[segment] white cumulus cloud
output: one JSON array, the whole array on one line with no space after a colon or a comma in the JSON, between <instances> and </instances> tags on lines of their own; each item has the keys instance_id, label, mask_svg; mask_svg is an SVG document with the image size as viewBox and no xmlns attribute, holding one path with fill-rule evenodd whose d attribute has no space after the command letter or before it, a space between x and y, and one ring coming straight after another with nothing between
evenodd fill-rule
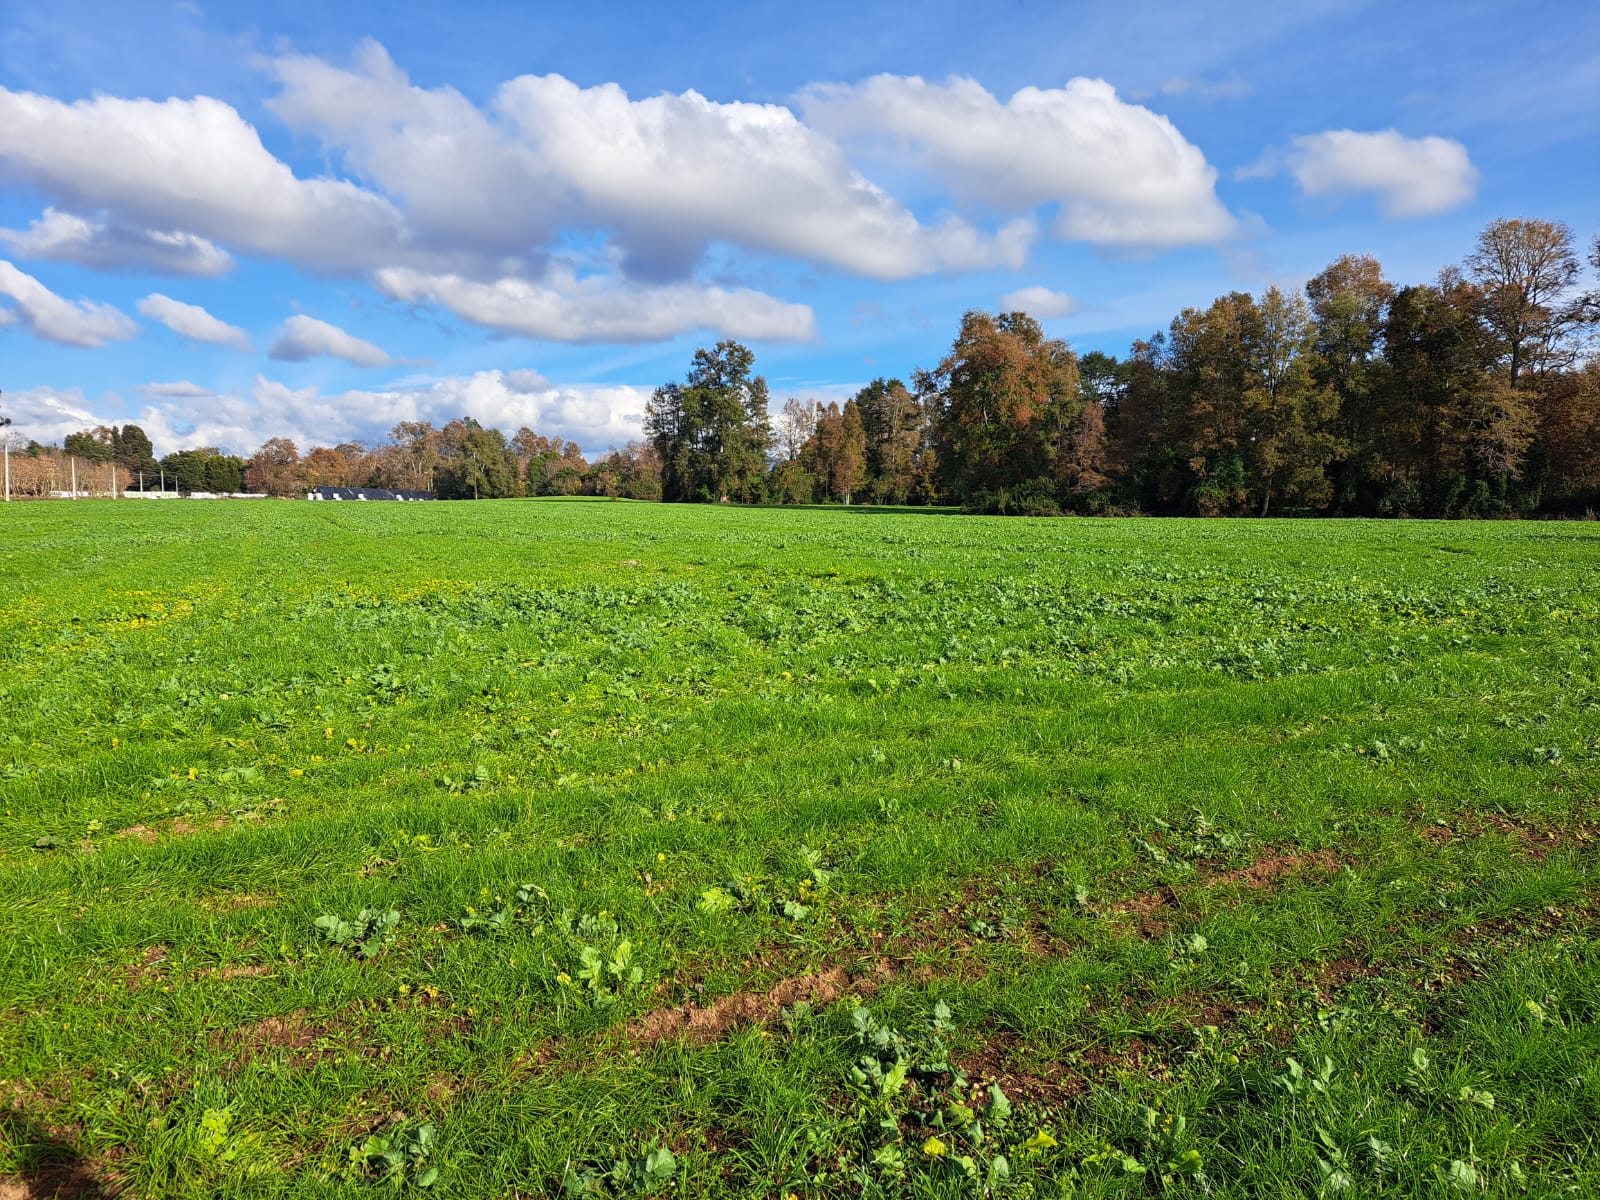
<instances>
[{"instance_id":1,"label":"white cumulus cloud","mask_svg":"<svg viewBox=\"0 0 1600 1200\"><path fill-rule=\"evenodd\" d=\"M1060 89L1023 88L1003 102L972 78L956 77L942 83L885 73L854 85L832 83L812 85L801 92L798 103L812 127L860 144L865 151L895 154L939 176L956 194L1007 211L1028 211L1045 204L1059 205L1054 231L1058 237L1103 245L1159 247L1219 242L1234 233L1236 223L1215 194L1216 172L1166 117L1119 99L1113 87L1100 79L1076 78Z\"/></svg>"},{"instance_id":2,"label":"white cumulus cloud","mask_svg":"<svg viewBox=\"0 0 1600 1200\"><path fill-rule=\"evenodd\" d=\"M1001 297L1001 308L1006 311L1024 311L1040 321L1067 316L1080 311L1083 306L1081 302L1066 294L1037 284L1013 291Z\"/></svg>"},{"instance_id":3,"label":"white cumulus cloud","mask_svg":"<svg viewBox=\"0 0 1600 1200\"><path fill-rule=\"evenodd\" d=\"M328 270L363 268L404 249L404 220L391 202L346 180L301 179L263 147L256 130L225 102L207 97L158 101L100 96L71 103L0 87L0 165L69 210L106 212L138 228L181 231L259 256L286 258Z\"/></svg>"},{"instance_id":4,"label":"white cumulus cloud","mask_svg":"<svg viewBox=\"0 0 1600 1200\"><path fill-rule=\"evenodd\" d=\"M12 428L0 429L0 437L9 438L14 446L34 440L44 444L58 444L68 434L100 425L113 423L116 419L97 414L96 406L86 400L80 389L57 389L46 386L20 390L8 390L3 394L4 414L14 419Z\"/></svg>"},{"instance_id":5,"label":"white cumulus cloud","mask_svg":"<svg viewBox=\"0 0 1600 1200\"><path fill-rule=\"evenodd\" d=\"M140 228L103 217L90 219L50 207L24 231L0 228L0 241L20 257L68 262L100 271L154 271L167 274L219 278L233 267L232 255L212 242L189 233Z\"/></svg>"},{"instance_id":6,"label":"white cumulus cloud","mask_svg":"<svg viewBox=\"0 0 1600 1200\"><path fill-rule=\"evenodd\" d=\"M201 342L247 350L253 347L247 332L241 328L228 324L215 317L202 307L175 300L160 293L152 293L138 302L137 310L142 316L159 322L184 337Z\"/></svg>"},{"instance_id":7,"label":"white cumulus cloud","mask_svg":"<svg viewBox=\"0 0 1600 1200\"><path fill-rule=\"evenodd\" d=\"M637 284L599 276L579 279L568 269L554 266L538 283L509 277L486 283L451 275L433 275L402 268L379 270L374 282L385 295L402 302L437 304L472 323L503 332L559 342L639 342L663 340L702 328L732 337L760 341L793 341L810 339L816 333L812 309L748 289L729 290L692 283Z\"/></svg>"},{"instance_id":8,"label":"white cumulus cloud","mask_svg":"<svg viewBox=\"0 0 1600 1200\"><path fill-rule=\"evenodd\" d=\"M387 296L440 306L490 330L560 341L649 341L700 328L758 340L814 337L815 320L808 306L714 280L709 262L746 272L752 256L767 256L886 281L964 270L1022 267L1047 217L1055 236L1102 246L1151 248L1216 243L1234 235L1237 223L1215 195L1215 170L1170 121L1089 78L998 98L973 80L881 75L855 84L817 83L786 104L719 101L694 91L635 97L613 82L587 87L556 74L510 78L480 103L447 86L418 87L376 42L364 43L347 63L294 54L261 60L280 86L267 108L289 131L315 143L328 174L306 178L274 155L240 112L217 98L129 99L103 95L72 101L0 87L0 173L45 197L51 206L25 230L0 231L13 252L100 268L219 276L236 255L285 260L310 272L369 276ZM286 325L268 352L281 359L329 353L368 366L392 361L383 351L306 317ZM916 191L916 208L870 176L881 165ZM594 261L570 265L574 245Z\"/></svg>"},{"instance_id":9,"label":"white cumulus cloud","mask_svg":"<svg viewBox=\"0 0 1600 1200\"><path fill-rule=\"evenodd\" d=\"M0 296L10 299L12 318L5 323L24 325L40 338L63 344L84 347L98 347L108 342L132 338L138 330L136 324L114 306L90 300L68 300L54 293L38 280L0 259Z\"/></svg>"},{"instance_id":10,"label":"white cumulus cloud","mask_svg":"<svg viewBox=\"0 0 1600 1200\"><path fill-rule=\"evenodd\" d=\"M854 169L839 146L781 105L715 102L694 91L635 99L615 83L584 88L559 75L517 77L502 85L485 112L450 88L416 88L376 42L360 47L349 69L304 55L279 58L271 64L284 89L270 106L290 127L317 134L354 172L402 200L421 237L508 256L526 255L561 229L599 230L617 239L630 274L654 280L684 278L714 241L826 264L875 278L900 279L943 269L1019 264L1032 227L1018 222L991 236L950 215L929 226Z\"/></svg>"},{"instance_id":11,"label":"white cumulus cloud","mask_svg":"<svg viewBox=\"0 0 1600 1200\"><path fill-rule=\"evenodd\" d=\"M1379 209L1385 216L1401 218L1434 215L1456 208L1473 200L1480 175L1459 141L1433 136L1410 138L1392 129L1374 132L1336 130L1294 137L1287 152L1269 152L1260 162L1239 172L1242 179L1288 171L1306 196L1339 196L1364 192L1374 194Z\"/></svg>"},{"instance_id":12,"label":"white cumulus cloud","mask_svg":"<svg viewBox=\"0 0 1600 1200\"><path fill-rule=\"evenodd\" d=\"M287 319L268 348L269 358L284 361L301 361L320 356L335 357L361 367L378 367L390 365L393 360L386 351L372 343L356 337L329 323L303 314L296 314Z\"/></svg>"}]
</instances>

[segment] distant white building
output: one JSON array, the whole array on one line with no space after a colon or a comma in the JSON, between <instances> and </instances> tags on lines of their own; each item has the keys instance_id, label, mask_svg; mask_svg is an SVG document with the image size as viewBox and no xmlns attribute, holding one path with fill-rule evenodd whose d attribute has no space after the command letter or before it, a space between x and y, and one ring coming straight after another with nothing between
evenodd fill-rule
<instances>
[{"instance_id":1,"label":"distant white building","mask_svg":"<svg viewBox=\"0 0 1600 1200\"><path fill-rule=\"evenodd\" d=\"M347 487L321 486L307 493L307 500L404 501L419 501L436 499L432 491L395 489L372 487Z\"/></svg>"}]
</instances>

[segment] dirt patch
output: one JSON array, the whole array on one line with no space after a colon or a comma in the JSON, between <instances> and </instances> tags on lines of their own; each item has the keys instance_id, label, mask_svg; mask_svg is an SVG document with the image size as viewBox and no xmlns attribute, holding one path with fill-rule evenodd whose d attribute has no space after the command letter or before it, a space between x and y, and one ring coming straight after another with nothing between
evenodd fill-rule
<instances>
[{"instance_id":1,"label":"dirt patch","mask_svg":"<svg viewBox=\"0 0 1600 1200\"><path fill-rule=\"evenodd\" d=\"M1477 837L1492 831L1512 841L1516 846L1519 854L1536 862L1544 862L1554 851L1567 847L1585 847L1600 839L1600 823L1576 820L1553 824L1520 820L1498 813L1464 815L1461 822Z\"/></svg>"},{"instance_id":2,"label":"dirt patch","mask_svg":"<svg viewBox=\"0 0 1600 1200\"><path fill-rule=\"evenodd\" d=\"M1114 916L1130 916L1134 918L1141 936L1148 939L1161 936L1171 929L1171 920L1165 918L1175 916L1176 896L1170 887L1160 887L1111 904L1104 910Z\"/></svg>"},{"instance_id":3,"label":"dirt patch","mask_svg":"<svg viewBox=\"0 0 1600 1200\"><path fill-rule=\"evenodd\" d=\"M1315 987L1326 998L1357 980L1377 977L1383 973L1378 966L1365 959L1348 955L1339 957L1324 964L1317 970L1315 977Z\"/></svg>"},{"instance_id":4,"label":"dirt patch","mask_svg":"<svg viewBox=\"0 0 1600 1200\"><path fill-rule=\"evenodd\" d=\"M227 817L219 817L202 825L195 825L180 819L174 820L169 831L172 836L177 837L191 836L209 830L215 831L228 828L232 823Z\"/></svg>"},{"instance_id":5,"label":"dirt patch","mask_svg":"<svg viewBox=\"0 0 1600 1200\"><path fill-rule=\"evenodd\" d=\"M821 1008L848 994L869 995L894 974L887 961L879 959L877 971L852 977L846 966L835 966L817 973L780 980L764 993L747 991L730 994L704 1006L694 1003L657 1009L629 1023L623 1036L634 1045L651 1045L677 1038L691 1045L710 1044L737 1027L768 1023L778 1018L783 1010L801 1002Z\"/></svg>"},{"instance_id":6,"label":"dirt patch","mask_svg":"<svg viewBox=\"0 0 1600 1200\"><path fill-rule=\"evenodd\" d=\"M1180 1021L1189 1028L1213 1026L1219 1029L1229 1028L1248 1018L1259 1014L1264 1006L1261 1001L1251 1000L1236 1001L1218 997L1213 993L1197 991L1151 1001L1143 1010L1147 1018Z\"/></svg>"},{"instance_id":7,"label":"dirt patch","mask_svg":"<svg viewBox=\"0 0 1600 1200\"><path fill-rule=\"evenodd\" d=\"M333 1124L330 1133L329 1144L343 1144L376 1134L383 1130L403 1125L408 1119L407 1111L392 1106L393 1098L384 1093L366 1098L379 1100L379 1111L365 1110L345 1114Z\"/></svg>"},{"instance_id":8,"label":"dirt patch","mask_svg":"<svg viewBox=\"0 0 1600 1200\"><path fill-rule=\"evenodd\" d=\"M438 1105L446 1103L454 1097L459 1090L459 1084L448 1075L443 1073L431 1075L423 1090L424 1097L431 1104Z\"/></svg>"},{"instance_id":9,"label":"dirt patch","mask_svg":"<svg viewBox=\"0 0 1600 1200\"><path fill-rule=\"evenodd\" d=\"M121 978L124 988L129 991L136 991L164 977L166 963L169 956L169 947L163 944L158 944L146 948L142 954L140 960L123 968Z\"/></svg>"},{"instance_id":10,"label":"dirt patch","mask_svg":"<svg viewBox=\"0 0 1600 1200\"><path fill-rule=\"evenodd\" d=\"M1009 1100L1037 1107L1054 1107L1080 1095L1087 1090L1087 1081L1058 1063L1038 1061L1028 1054L1020 1040L1012 1034L999 1034L992 1037L975 1051L960 1058L959 1063L964 1074L981 1090L992 1084L998 1085Z\"/></svg>"},{"instance_id":11,"label":"dirt patch","mask_svg":"<svg viewBox=\"0 0 1600 1200\"><path fill-rule=\"evenodd\" d=\"M241 978L269 976L275 969L271 964L240 964L219 968L212 972L212 978L225 981Z\"/></svg>"},{"instance_id":12,"label":"dirt patch","mask_svg":"<svg viewBox=\"0 0 1600 1200\"><path fill-rule=\"evenodd\" d=\"M11 1108L0 1108L0 1142L25 1164L18 1174L0 1174L0 1200L87 1200L120 1196L126 1188L126 1179L114 1166L120 1151L88 1158L74 1149L83 1132L77 1125L59 1125L31 1112L14 1098Z\"/></svg>"},{"instance_id":13,"label":"dirt patch","mask_svg":"<svg viewBox=\"0 0 1600 1200\"><path fill-rule=\"evenodd\" d=\"M302 1010L278 1016L269 1017L251 1024L214 1034L210 1040L212 1049L234 1052L236 1056L230 1065L241 1066L256 1058L276 1052L289 1052L291 1062L300 1065L313 1063L337 1051L317 1045L327 1039L330 1030L309 1020Z\"/></svg>"},{"instance_id":14,"label":"dirt patch","mask_svg":"<svg viewBox=\"0 0 1600 1200\"><path fill-rule=\"evenodd\" d=\"M75 1160L63 1163L47 1165L31 1173L29 1177L0 1176L0 1200L96 1200L103 1197L114 1197L120 1194L120 1189L115 1190L101 1181L94 1169L84 1162Z\"/></svg>"},{"instance_id":15,"label":"dirt patch","mask_svg":"<svg viewBox=\"0 0 1600 1200\"><path fill-rule=\"evenodd\" d=\"M1287 879L1306 874L1334 874L1343 867L1339 858L1331 849L1307 853L1274 853L1260 857L1244 868L1211 876L1208 881L1215 886L1241 885L1257 889L1271 887Z\"/></svg>"},{"instance_id":16,"label":"dirt patch","mask_svg":"<svg viewBox=\"0 0 1600 1200\"><path fill-rule=\"evenodd\" d=\"M1545 830L1543 834L1500 814L1485 814L1481 819L1482 826L1492 830L1515 843L1519 853L1538 862L1543 862L1561 843L1561 837L1553 830Z\"/></svg>"},{"instance_id":17,"label":"dirt patch","mask_svg":"<svg viewBox=\"0 0 1600 1200\"><path fill-rule=\"evenodd\" d=\"M209 830L213 831L228 828L233 823L228 817L219 817L200 825L193 824L181 818L177 818L168 823L163 822L156 827L139 824L118 830L115 836L134 840L147 845L158 842L163 832L172 837L186 837Z\"/></svg>"},{"instance_id":18,"label":"dirt patch","mask_svg":"<svg viewBox=\"0 0 1600 1200\"><path fill-rule=\"evenodd\" d=\"M1084 1063L1099 1079L1125 1072L1142 1072L1152 1078L1165 1079L1170 1078L1170 1066L1141 1038L1133 1037L1115 1046L1099 1045L1087 1048L1081 1056Z\"/></svg>"}]
</instances>

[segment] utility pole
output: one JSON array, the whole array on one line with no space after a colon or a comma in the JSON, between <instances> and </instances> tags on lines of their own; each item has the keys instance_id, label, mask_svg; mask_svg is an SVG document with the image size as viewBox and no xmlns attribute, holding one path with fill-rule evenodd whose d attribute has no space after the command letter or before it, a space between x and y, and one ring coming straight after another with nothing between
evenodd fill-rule
<instances>
[{"instance_id":1,"label":"utility pole","mask_svg":"<svg viewBox=\"0 0 1600 1200\"><path fill-rule=\"evenodd\" d=\"M111 498L117 498L118 494L117 490L116 469L114 461L111 465Z\"/></svg>"},{"instance_id":2,"label":"utility pole","mask_svg":"<svg viewBox=\"0 0 1600 1200\"><path fill-rule=\"evenodd\" d=\"M5 438L3 450L4 456L4 502L10 502L11 498L9 461L9 438Z\"/></svg>"},{"instance_id":3,"label":"utility pole","mask_svg":"<svg viewBox=\"0 0 1600 1200\"><path fill-rule=\"evenodd\" d=\"M76 483L76 464L74 456L69 456L70 484L70 498L74 499L78 499Z\"/></svg>"}]
</instances>

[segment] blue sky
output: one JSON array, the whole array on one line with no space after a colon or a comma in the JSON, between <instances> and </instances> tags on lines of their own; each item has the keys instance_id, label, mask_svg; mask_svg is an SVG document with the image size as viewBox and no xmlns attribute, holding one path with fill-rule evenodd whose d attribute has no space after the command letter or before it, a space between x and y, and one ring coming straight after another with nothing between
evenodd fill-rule
<instances>
[{"instance_id":1,"label":"blue sky","mask_svg":"<svg viewBox=\"0 0 1600 1200\"><path fill-rule=\"evenodd\" d=\"M838 398L869 379L936 363L966 308L1025 307L1079 349L1116 352L1223 291L1298 284L1342 252L1374 253L1397 282L1423 281L1466 254L1481 226L1499 215L1565 220L1586 245L1600 226L1600 8L1588 3L1043 4L442 5L281 3L272 6L133 0L115 4L0 2L0 403L23 434L49 440L102 419L143 423L163 452L199 442L245 453L280 432L309 445L378 437L397 419L461 416L573 438L592 453L634 437L649 388L682 374L695 347L729 335L752 344L775 397Z\"/></svg>"}]
</instances>

